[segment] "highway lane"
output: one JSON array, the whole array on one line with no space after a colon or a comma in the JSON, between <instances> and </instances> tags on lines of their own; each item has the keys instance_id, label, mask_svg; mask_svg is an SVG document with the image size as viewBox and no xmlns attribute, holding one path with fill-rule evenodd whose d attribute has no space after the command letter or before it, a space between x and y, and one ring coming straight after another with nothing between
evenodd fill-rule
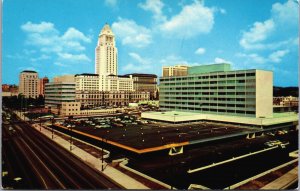
<instances>
[{"instance_id":1,"label":"highway lane","mask_svg":"<svg viewBox=\"0 0 300 191\"><path fill-rule=\"evenodd\" d=\"M34 174L40 185L40 187L31 187L37 189L41 187L47 189L123 189L120 185L106 177L106 176L87 165L74 155L58 145L54 142L43 135L36 130L32 128L25 122L22 122L14 125L14 138L13 145L18 152L17 155L21 155L25 160L21 161L31 167L31 171L26 173Z\"/></svg>"}]
</instances>

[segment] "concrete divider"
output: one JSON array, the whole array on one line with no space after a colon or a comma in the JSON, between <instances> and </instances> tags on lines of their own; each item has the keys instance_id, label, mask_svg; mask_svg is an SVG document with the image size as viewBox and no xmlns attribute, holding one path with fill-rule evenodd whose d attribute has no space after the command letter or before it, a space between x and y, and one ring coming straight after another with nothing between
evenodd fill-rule
<instances>
[{"instance_id":1,"label":"concrete divider","mask_svg":"<svg viewBox=\"0 0 300 191\"><path fill-rule=\"evenodd\" d=\"M190 184L190 187L189 185L188 190L194 189L201 190L211 190L211 189L202 185L194 184Z\"/></svg>"},{"instance_id":2,"label":"concrete divider","mask_svg":"<svg viewBox=\"0 0 300 191\"><path fill-rule=\"evenodd\" d=\"M243 158L253 155L268 151L274 149L278 148L278 145L270 148L269 148L261 150L251 153L251 152L248 154L243 155L236 157L234 157L230 159L216 163L215 163L202 167L191 170L189 170L186 172L191 173L197 172L199 171L210 168L223 164L233 161Z\"/></svg>"},{"instance_id":3,"label":"concrete divider","mask_svg":"<svg viewBox=\"0 0 300 191\"><path fill-rule=\"evenodd\" d=\"M226 189L234 189L245 184L246 184L246 183L259 178L263 176L279 169L289 165L297 161L298 161L298 159L294 159L294 160L288 162L276 167L264 172L249 178L237 183L225 188Z\"/></svg>"},{"instance_id":4,"label":"concrete divider","mask_svg":"<svg viewBox=\"0 0 300 191\"><path fill-rule=\"evenodd\" d=\"M166 188L167 189L172 189L170 188L177 189L173 187L172 186L162 182L149 176L138 171L126 166L128 163L129 159L125 158L123 158L121 159L113 160L112 162L114 163L119 162L119 166L124 169L129 171L142 177L152 182L154 182Z\"/></svg>"}]
</instances>

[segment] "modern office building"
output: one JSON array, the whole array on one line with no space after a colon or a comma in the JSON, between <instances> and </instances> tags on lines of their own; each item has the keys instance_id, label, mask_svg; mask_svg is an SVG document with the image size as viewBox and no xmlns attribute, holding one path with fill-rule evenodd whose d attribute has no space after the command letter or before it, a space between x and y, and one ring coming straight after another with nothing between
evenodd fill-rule
<instances>
[{"instance_id":1,"label":"modern office building","mask_svg":"<svg viewBox=\"0 0 300 191\"><path fill-rule=\"evenodd\" d=\"M44 96L45 92L45 84L48 83L49 83L49 79L46 77L42 78L40 78L38 82L38 94Z\"/></svg>"},{"instance_id":2,"label":"modern office building","mask_svg":"<svg viewBox=\"0 0 300 191\"><path fill-rule=\"evenodd\" d=\"M175 76L185 76L187 75L188 67L189 66L183 65L177 65L175 66L164 66L162 67L163 73L162 77Z\"/></svg>"},{"instance_id":3,"label":"modern office building","mask_svg":"<svg viewBox=\"0 0 300 191\"><path fill-rule=\"evenodd\" d=\"M131 74L126 74L125 76L131 77L133 80L133 87L134 91L150 92L150 98L151 100L156 99L157 87L157 75L151 74L147 74L133 73Z\"/></svg>"},{"instance_id":4,"label":"modern office building","mask_svg":"<svg viewBox=\"0 0 300 191\"><path fill-rule=\"evenodd\" d=\"M261 70L231 70L229 64L216 64L212 65L206 65L191 67L188 70L188 75L184 76L178 76L164 77L160 78L160 108L164 110L185 111L211 114L226 115L246 116L259 118L270 117L273 115L273 72Z\"/></svg>"},{"instance_id":5,"label":"modern office building","mask_svg":"<svg viewBox=\"0 0 300 191\"><path fill-rule=\"evenodd\" d=\"M116 47L115 46L115 37L111 29L108 24L105 24L105 25L102 29L98 37L98 41L97 45L95 49L95 74L104 75L111 75L109 74L117 75L117 56L118 52Z\"/></svg>"},{"instance_id":6,"label":"modern office building","mask_svg":"<svg viewBox=\"0 0 300 191\"><path fill-rule=\"evenodd\" d=\"M26 70L25 70L21 72L19 76L19 93L24 95L27 98L32 97L30 98L34 98L38 97L38 82L39 78L38 77L38 73L34 71Z\"/></svg>"},{"instance_id":7,"label":"modern office building","mask_svg":"<svg viewBox=\"0 0 300 191\"><path fill-rule=\"evenodd\" d=\"M56 107L60 107L62 102L74 102L75 100L75 83L69 82L50 82L45 85L45 105Z\"/></svg>"}]
</instances>

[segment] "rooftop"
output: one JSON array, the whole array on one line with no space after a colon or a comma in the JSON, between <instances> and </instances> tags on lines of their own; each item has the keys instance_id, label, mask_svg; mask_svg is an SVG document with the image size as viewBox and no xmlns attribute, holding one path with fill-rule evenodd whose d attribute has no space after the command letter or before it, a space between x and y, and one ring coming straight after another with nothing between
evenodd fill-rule
<instances>
[{"instance_id":1,"label":"rooftop","mask_svg":"<svg viewBox=\"0 0 300 191\"><path fill-rule=\"evenodd\" d=\"M283 123L287 122L291 122L298 121L298 116L295 112L275 113L274 112L273 117L267 118L259 118L240 116L219 115L213 114L207 114L188 112L169 111L167 112L146 112L142 113L142 118L157 120L162 121L175 123L180 122L197 121L202 120L206 120L224 122L243 124L252 125L270 125Z\"/></svg>"},{"instance_id":2,"label":"rooftop","mask_svg":"<svg viewBox=\"0 0 300 191\"><path fill-rule=\"evenodd\" d=\"M132 75L134 77L153 77L157 78L157 75L153 74L149 74L137 73L133 73L129 74L125 74L124 76L128 76Z\"/></svg>"},{"instance_id":3,"label":"rooftop","mask_svg":"<svg viewBox=\"0 0 300 191\"><path fill-rule=\"evenodd\" d=\"M80 76L99 76L99 74L89 73L83 73L81 74L76 74L75 77Z\"/></svg>"},{"instance_id":4,"label":"rooftop","mask_svg":"<svg viewBox=\"0 0 300 191\"><path fill-rule=\"evenodd\" d=\"M38 73L36 71L30 70L25 70L20 73Z\"/></svg>"}]
</instances>

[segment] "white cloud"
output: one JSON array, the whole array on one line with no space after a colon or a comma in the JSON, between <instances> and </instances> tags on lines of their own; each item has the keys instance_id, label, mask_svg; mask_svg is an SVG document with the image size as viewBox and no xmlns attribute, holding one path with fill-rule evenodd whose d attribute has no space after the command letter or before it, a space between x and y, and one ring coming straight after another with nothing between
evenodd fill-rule
<instances>
[{"instance_id":1,"label":"white cloud","mask_svg":"<svg viewBox=\"0 0 300 191\"><path fill-rule=\"evenodd\" d=\"M285 49L286 50L280 50L273 52L266 57L261 56L255 53L246 54L244 53L239 53L235 55L239 57L245 58L244 62L250 64L254 64L252 63L258 64L275 63L280 63L285 55L289 53L289 50Z\"/></svg>"},{"instance_id":2,"label":"white cloud","mask_svg":"<svg viewBox=\"0 0 300 191\"><path fill-rule=\"evenodd\" d=\"M60 59L71 62L91 62L91 60L84 54L78 54L62 53L58 53L59 59Z\"/></svg>"},{"instance_id":3,"label":"white cloud","mask_svg":"<svg viewBox=\"0 0 300 191\"><path fill-rule=\"evenodd\" d=\"M169 20L160 25L160 30L168 36L183 38L189 38L193 37L202 33L202 34L209 33L213 27L214 21L214 10L215 9L206 7L201 3L197 1L194 1L194 3L184 6L179 14L174 16Z\"/></svg>"},{"instance_id":4,"label":"white cloud","mask_svg":"<svg viewBox=\"0 0 300 191\"><path fill-rule=\"evenodd\" d=\"M151 31L145 27L142 26L135 23L135 21L126 19L118 18L118 21L113 23L112 26L112 30L113 30L117 37L121 39L123 45L129 45L135 47L144 47L150 44L152 41Z\"/></svg>"},{"instance_id":5,"label":"white cloud","mask_svg":"<svg viewBox=\"0 0 300 191\"><path fill-rule=\"evenodd\" d=\"M21 29L26 32L35 33L50 33L48 32L54 33L58 33L58 31L54 28L54 24L49 22L42 22L39 24L35 24L29 21L25 24L21 26Z\"/></svg>"},{"instance_id":6,"label":"white cloud","mask_svg":"<svg viewBox=\"0 0 300 191\"><path fill-rule=\"evenodd\" d=\"M264 47L264 44L260 43L261 42L265 40L272 31L273 33L275 26L274 22L271 18L270 20L266 20L265 22L255 22L251 28L250 27L250 31L244 32L243 33L242 39L240 40L240 44L243 48L248 49L259 49Z\"/></svg>"},{"instance_id":7,"label":"white cloud","mask_svg":"<svg viewBox=\"0 0 300 191\"><path fill-rule=\"evenodd\" d=\"M143 65L147 65L151 63L149 59L143 58L138 54L133 52L132 52L128 54L130 55L129 56L139 63Z\"/></svg>"},{"instance_id":8,"label":"white cloud","mask_svg":"<svg viewBox=\"0 0 300 191\"><path fill-rule=\"evenodd\" d=\"M180 65L188 65L188 62L179 56L173 55L169 55L159 61L159 63L163 64L161 65L164 66Z\"/></svg>"},{"instance_id":9,"label":"white cloud","mask_svg":"<svg viewBox=\"0 0 300 191\"><path fill-rule=\"evenodd\" d=\"M261 49L275 49L289 46L295 44L290 42L295 38L293 35L298 35L299 9L298 11L299 6L295 1L289 0L282 4L280 3L276 3L272 5L271 14L270 18L262 22L255 22L248 31L244 31L241 39L240 40L240 45L244 48L248 50Z\"/></svg>"},{"instance_id":10,"label":"white cloud","mask_svg":"<svg viewBox=\"0 0 300 191\"><path fill-rule=\"evenodd\" d=\"M206 49L204 48L198 48L195 52L195 54L201 55L205 53L206 51Z\"/></svg>"},{"instance_id":11,"label":"white cloud","mask_svg":"<svg viewBox=\"0 0 300 191\"><path fill-rule=\"evenodd\" d=\"M64 40L68 41L69 40L80 40L84 42L91 42L91 39L83 34L83 33L72 27L70 28L68 28L68 29L61 38Z\"/></svg>"},{"instance_id":12,"label":"white cloud","mask_svg":"<svg viewBox=\"0 0 300 191\"><path fill-rule=\"evenodd\" d=\"M51 58L50 56L43 54L42 55L36 58L31 58L30 60L33 62L44 60L47 60Z\"/></svg>"},{"instance_id":13,"label":"white cloud","mask_svg":"<svg viewBox=\"0 0 300 191\"><path fill-rule=\"evenodd\" d=\"M151 67L150 65L137 65L130 63L128 64L123 67L124 72L125 71L136 72L144 72L152 68Z\"/></svg>"},{"instance_id":14,"label":"white cloud","mask_svg":"<svg viewBox=\"0 0 300 191\"><path fill-rule=\"evenodd\" d=\"M229 61L228 61L222 58L217 57L214 59L214 63L229 63L229 64L233 62Z\"/></svg>"},{"instance_id":15,"label":"white cloud","mask_svg":"<svg viewBox=\"0 0 300 191\"><path fill-rule=\"evenodd\" d=\"M279 22L285 25L285 26L289 24L296 25L298 25L299 19L299 6L296 2L292 0L289 0L285 2L287 3L282 4L280 3L276 3L272 5L272 11L271 9L272 14L272 18L273 17Z\"/></svg>"},{"instance_id":16,"label":"white cloud","mask_svg":"<svg viewBox=\"0 0 300 191\"><path fill-rule=\"evenodd\" d=\"M115 7L117 4L118 3L117 0L105 0L105 5L111 7Z\"/></svg>"},{"instance_id":17,"label":"white cloud","mask_svg":"<svg viewBox=\"0 0 300 191\"><path fill-rule=\"evenodd\" d=\"M277 63L281 62L283 56L284 57L288 52L289 54L289 50L280 50L276 51L269 55L269 60L272 62Z\"/></svg>"},{"instance_id":18,"label":"white cloud","mask_svg":"<svg viewBox=\"0 0 300 191\"><path fill-rule=\"evenodd\" d=\"M267 59L266 59L263 57L255 53L247 54L243 53L239 53L235 56L241 57L245 59L244 62L245 63L253 63L262 64L266 63Z\"/></svg>"},{"instance_id":19,"label":"white cloud","mask_svg":"<svg viewBox=\"0 0 300 191\"><path fill-rule=\"evenodd\" d=\"M139 3L138 6L147 11L149 11L153 13L153 18L157 21L165 21L166 19L167 18L163 15L162 10L164 6L164 3L160 0L147 0L143 3Z\"/></svg>"},{"instance_id":20,"label":"white cloud","mask_svg":"<svg viewBox=\"0 0 300 191\"><path fill-rule=\"evenodd\" d=\"M91 37L85 35L74 27L68 28L61 36L59 31L55 27L53 23L47 22L42 22L38 24L27 22L20 27L27 35L25 44L37 47L43 54L48 53L46 54L53 53L57 55L53 57L62 59L62 55L66 54L70 55L74 55L68 58L69 62L73 59L76 63L78 60L87 61L91 61L85 54L79 54L78 52L82 52L86 49L83 43L91 43ZM32 58L31 61L36 61L46 59L45 55L37 58ZM76 54L73 54L73 52L77 52Z\"/></svg>"}]
</instances>

